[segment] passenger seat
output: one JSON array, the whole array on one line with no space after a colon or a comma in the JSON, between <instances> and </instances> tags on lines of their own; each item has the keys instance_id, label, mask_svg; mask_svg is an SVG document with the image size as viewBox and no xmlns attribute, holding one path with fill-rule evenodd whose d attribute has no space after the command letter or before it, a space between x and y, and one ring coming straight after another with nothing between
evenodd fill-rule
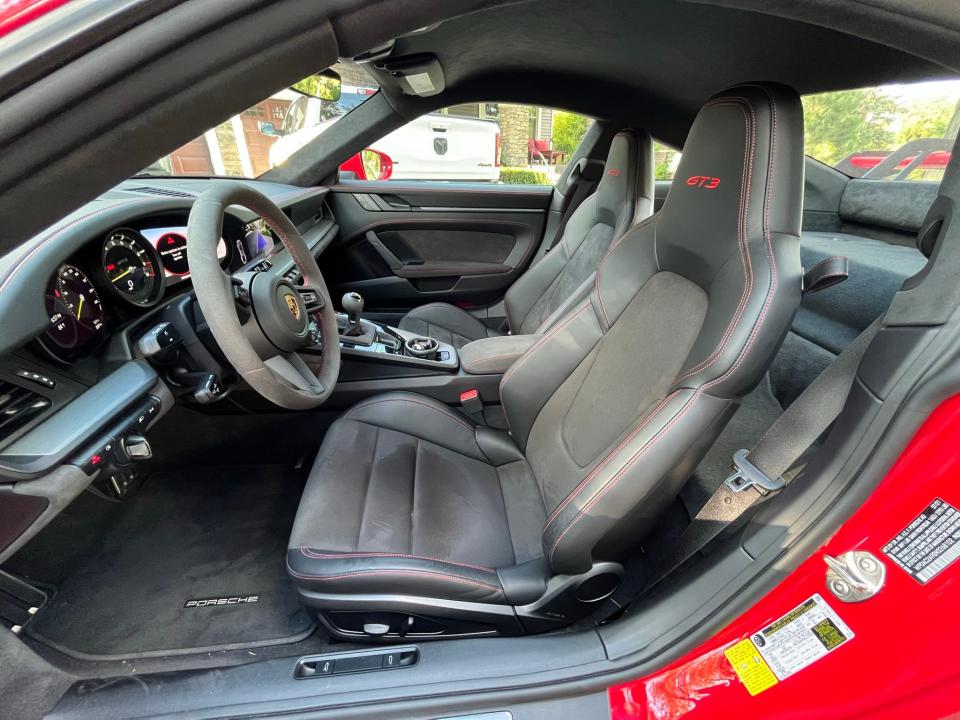
<instances>
[{"instance_id":1,"label":"passenger seat","mask_svg":"<svg viewBox=\"0 0 960 720\"><path fill-rule=\"evenodd\" d=\"M652 140L646 132L626 129L613 138L602 178L593 194L586 198L570 217L559 242L512 285L506 293L505 304L509 328L513 334L532 334L545 332L587 293L599 264L614 240L636 222L650 216L653 210L654 166ZM410 332L435 338L459 348L473 340L502 335L503 331L488 327L468 312L447 303L431 303L414 309L401 319L398 327Z\"/></svg>"}]
</instances>

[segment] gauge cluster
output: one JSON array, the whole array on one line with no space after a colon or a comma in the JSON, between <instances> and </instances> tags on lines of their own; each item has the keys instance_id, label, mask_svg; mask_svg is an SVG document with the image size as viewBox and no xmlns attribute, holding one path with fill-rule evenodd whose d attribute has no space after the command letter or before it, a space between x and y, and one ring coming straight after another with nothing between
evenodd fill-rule
<instances>
[{"instance_id":1,"label":"gauge cluster","mask_svg":"<svg viewBox=\"0 0 960 720\"><path fill-rule=\"evenodd\" d=\"M49 288L45 300L50 322L46 337L54 347L68 356L79 348L85 347L99 339L103 332L105 322L104 309L97 291L89 276L76 266L68 263L60 266ZM52 348L47 348L56 355L64 357Z\"/></svg>"},{"instance_id":2,"label":"gauge cluster","mask_svg":"<svg viewBox=\"0 0 960 720\"><path fill-rule=\"evenodd\" d=\"M122 228L113 231L107 235L102 248L101 257L101 266L113 289L126 300L136 305L147 307L157 302L163 294L164 284L160 271L161 261L156 249L137 231Z\"/></svg>"},{"instance_id":3,"label":"gauge cluster","mask_svg":"<svg viewBox=\"0 0 960 720\"><path fill-rule=\"evenodd\" d=\"M106 339L111 328L141 314L161 301L167 292L179 292L182 286L189 289L189 272L185 218L146 218L128 227L117 227L101 237L92 239L86 248L58 267L45 292L45 304L50 324L38 342L47 353L62 362L70 363L91 352ZM226 268L234 255L240 264L246 255L248 228L238 222L225 224L224 232L236 241L236 246L245 252L230 252L231 244L222 238L217 253Z\"/></svg>"},{"instance_id":4,"label":"gauge cluster","mask_svg":"<svg viewBox=\"0 0 960 720\"><path fill-rule=\"evenodd\" d=\"M187 258L187 227L150 227L141 229L142 237L151 244L158 254L167 280L167 284L173 284L189 277L189 266ZM228 256L228 246L225 240L221 238L217 251L218 258L222 261L226 260Z\"/></svg>"}]
</instances>

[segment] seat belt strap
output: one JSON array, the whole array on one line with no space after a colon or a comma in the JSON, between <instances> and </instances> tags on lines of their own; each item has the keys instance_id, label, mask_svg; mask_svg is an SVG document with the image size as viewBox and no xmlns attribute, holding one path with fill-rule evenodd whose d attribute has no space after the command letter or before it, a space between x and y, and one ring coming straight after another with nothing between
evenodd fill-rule
<instances>
[{"instance_id":1,"label":"seat belt strap","mask_svg":"<svg viewBox=\"0 0 960 720\"><path fill-rule=\"evenodd\" d=\"M673 551L659 563L648 588L672 573L727 529L740 523L751 509L776 494L788 484L783 475L808 450L839 415L845 404L864 353L881 325L881 317L863 331L801 394L766 432L752 451L740 450L733 455L734 471L714 493L674 544Z\"/></svg>"}]
</instances>

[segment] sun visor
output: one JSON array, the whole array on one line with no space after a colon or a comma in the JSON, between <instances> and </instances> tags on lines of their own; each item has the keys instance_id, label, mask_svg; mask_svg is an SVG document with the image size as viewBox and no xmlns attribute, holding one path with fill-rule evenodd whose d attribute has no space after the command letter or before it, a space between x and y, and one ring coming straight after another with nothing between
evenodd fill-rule
<instances>
[{"instance_id":1,"label":"sun visor","mask_svg":"<svg viewBox=\"0 0 960 720\"><path fill-rule=\"evenodd\" d=\"M443 92L445 85L445 81L442 67L438 59L433 54L420 54L412 56L397 58L374 64L379 69L386 73L397 82L403 94L424 97L428 97Z\"/></svg>"}]
</instances>

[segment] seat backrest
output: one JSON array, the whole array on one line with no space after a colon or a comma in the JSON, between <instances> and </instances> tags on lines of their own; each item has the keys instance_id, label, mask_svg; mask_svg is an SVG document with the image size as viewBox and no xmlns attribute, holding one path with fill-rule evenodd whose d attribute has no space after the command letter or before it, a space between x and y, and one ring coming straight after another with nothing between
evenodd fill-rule
<instances>
[{"instance_id":1,"label":"seat backrest","mask_svg":"<svg viewBox=\"0 0 960 720\"><path fill-rule=\"evenodd\" d=\"M714 97L701 109L689 133L676 180L661 211L618 238L600 265L591 294L540 340L503 377L500 396L513 439L524 452L539 485L548 517L542 536L544 554L556 573L585 572L594 560L616 559L642 538L680 489L744 396L760 381L789 327L802 295L799 241L803 179L803 119L798 94L780 85L758 83L737 86Z\"/></svg>"},{"instance_id":2,"label":"seat backrest","mask_svg":"<svg viewBox=\"0 0 960 720\"><path fill-rule=\"evenodd\" d=\"M612 140L603 176L594 193L583 201L570 217L562 237L552 249L513 284L506 294L505 303L509 325L514 334L527 334L545 331L587 294L594 273L613 240L625 231L634 221L648 217L653 210L654 170L652 140L646 132L629 130L618 133Z\"/></svg>"}]
</instances>

